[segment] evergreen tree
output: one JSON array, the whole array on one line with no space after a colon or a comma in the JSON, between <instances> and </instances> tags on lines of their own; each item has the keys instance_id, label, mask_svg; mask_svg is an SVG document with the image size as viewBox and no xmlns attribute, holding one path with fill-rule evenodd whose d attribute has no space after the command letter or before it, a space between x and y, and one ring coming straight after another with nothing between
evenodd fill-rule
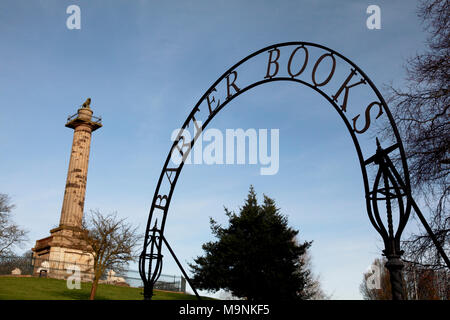
<instances>
[{"instance_id":1,"label":"evergreen tree","mask_svg":"<svg viewBox=\"0 0 450 320\"><path fill-rule=\"evenodd\" d=\"M314 282L310 271L306 268L303 257L311 245L311 242L298 243L296 239L298 231L289 227L287 218L281 214L274 201L265 195L263 205L258 205L255 191L251 185L249 193L244 205L238 215L225 208L225 212L228 217L229 226L224 228L211 218L211 230L218 241L205 243L202 247L205 254L196 258L190 266L193 277L193 281L197 288L215 291L222 289L229 291L235 296L252 300L276 300L291 301L311 298L314 293L311 289Z\"/></svg>"}]
</instances>

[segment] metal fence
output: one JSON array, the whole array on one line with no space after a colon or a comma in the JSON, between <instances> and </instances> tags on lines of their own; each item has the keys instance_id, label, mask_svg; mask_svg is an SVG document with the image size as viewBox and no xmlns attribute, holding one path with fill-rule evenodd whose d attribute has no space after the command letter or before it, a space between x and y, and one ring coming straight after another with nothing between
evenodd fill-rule
<instances>
[{"instance_id":1,"label":"metal fence","mask_svg":"<svg viewBox=\"0 0 450 320\"><path fill-rule=\"evenodd\" d=\"M33 257L9 256L0 257L0 276L23 276L44 277L60 279L66 279L74 273L74 265L78 271L79 269L81 281L92 281L94 274L92 265L79 264L75 262L43 259ZM128 269L117 272L113 270L108 270L100 277L100 283L134 287L141 288L143 284L138 271ZM186 281L182 276L168 275L162 274L155 285L155 289L186 293Z\"/></svg>"}]
</instances>

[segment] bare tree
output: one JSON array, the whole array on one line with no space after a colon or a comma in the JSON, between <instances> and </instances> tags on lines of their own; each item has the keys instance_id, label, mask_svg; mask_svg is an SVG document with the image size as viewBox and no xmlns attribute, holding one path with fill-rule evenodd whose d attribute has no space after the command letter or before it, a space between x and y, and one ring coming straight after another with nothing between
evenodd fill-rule
<instances>
[{"instance_id":1,"label":"bare tree","mask_svg":"<svg viewBox=\"0 0 450 320\"><path fill-rule=\"evenodd\" d=\"M327 295L322 288L320 280L320 276L314 275L311 271L308 276L309 277L308 284L305 289L310 300L329 300L331 297L331 295ZM310 252L306 251L300 258L302 265L304 265L307 270L313 270L312 259Z\"/></svg>"},{"instance_id":2,"label":"bare tree","mask_svg":"<svg viewBox=\"0 0 450 320\"><path fill-rule=\"evenodd\" d=\"M446 300L450 299L450 274L447 269L437 269L433 267L409 261L405 261L404 275L405 285L408 299L415 300Z\"/></svg>"},{"instance_id":3,"label":"bare tree","mask_svg":"<svg viewBox=\"0 0 450 320\"><path fill-rule=\"evenodd\" d=\"M450 73L450 2L446 0L421 0L417 13L422 20L425 29L429 34L425 52L414 56L407 61L406 68L407 75L406 86L402 89L389 86L390 95L389 102L395 120L399 128L404 144L410 172L413 190L424 200L430 211L430 224L438 240L445 249L449 247L450 218L448 209L450 186L449 180L450 166L450 97L449 93ZM444 267L430 237L425 233L413 235L405 244L406 257L416 262L432 264L439 268Z\"/></svg>"},{"instance_id":4,"label":"bare tree","mask_svg":"<svg viewBox=\"0 0 450 320\"><path fill-rule=\"evenodd\" d=\"M405 265L403 272L403 279L404 297L408 300L448 300L450 296L450 275L447 270L436 270L429 266L425 266L409 261L404 261ZM385 267L386 260L384 257L380 259L375 259L372 265L376 271L375 273L368 272L363 275L363 280L360 286L360 292L365 300L391 300L391 288L390 284L389 273Z\"/></svg>"},{"instance_id":5,"label":"bare tree","mask_svg":"<svg viewBox=\"0 0 450 320\"><path fill-rule=\"evenodd\" d=\"M12 253L12 247L21 245L24 242L28 240L26 236L28 232L22 229L12 221L11 216L11 211L14 207L8 195L4 194L0 194L0 256L11 255Z\"/></svg>"},{"instance_id":6,"label":"bare tree","mask_svg":"<svg viewBox=\"0 0 450 320\"><path fill-rule=\"evenodd\" d=\"M100 278L108 271L111 270L120 273L128 263L135 260L136 256L134 250L140 238L137 233L137 227L134 227L123 219L118 219L116 213L106 215L102 215L99 210L94 210L83 222L83 230L79 234L81 244L87 246L93 257L93 261L94 277L91 288L90 299L94 299Z\"/></svg>"},{"instance_id":7,"label":"bare tree","mask_svg":"<svg viewBox=\"0 0 450 320\"><path fill-rule=\"evenodd\" d=\"M362 282L360 285L360 292L365 300L392 300L391 285L389 275L389 273L385 267L386 260L384 257L380 259L375 259L371 266L374 268L374 273L370 272L364 273Z\"/></svg>"}]
</instances>

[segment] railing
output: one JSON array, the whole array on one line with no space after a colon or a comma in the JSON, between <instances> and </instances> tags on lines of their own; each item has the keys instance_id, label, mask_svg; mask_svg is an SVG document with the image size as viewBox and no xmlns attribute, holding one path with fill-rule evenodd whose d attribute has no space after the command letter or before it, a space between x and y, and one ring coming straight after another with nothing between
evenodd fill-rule
<instances>
[{"instance_id":1,"label":"railing","mask_svg":"<svg viewBox=\"0 0 450 320\"><path fill-rule=\"evenodd\" d=\"M93 122L100 123L102 123L102 119L101 117L93 116L91 118ZM67 122L69 122L77 118L78 117L78 113L77 113L73 115L72 115L67 118Z\"/></svg>"},{"instance_id":2,"label":"railing","mask_svg":"<svg viewBox=\"0 0 450 320\"><path fill-rule=\"evenodd\" d=\"M74 119L78 116L78 113L77 113L73 115L68 117L67 120L69 122Z\"/></svg>"},{"instance_id":3,"label":"railing","mask_svg":"<svg viewBox=\"0 0 450 320\"><path fill-rule=\"evenodd\" d=\"M81 281L92 281L94 274L92 265L82 264L78 264L74 262L52 260L39 258L12 256L0 257L0 275L23 276L44 277L60 279L67 279L72 273L73 264L79 268ZM108 284L124 285L132 287L142 288L143 284L138 271L129 269L115 274L109 274L106 272L100 277L100 282ZM186 281L183 277L171 275L166 275L162 274L159 280L155 285L155 289L178 292L186 292Z\"/></svg>"},{"instance_id":4,"label":"railing","mask_svg":"<svg viewBox=\"0 0 450 320\"><path fill-rule=\"evenodd\" d=\"M102 122L102 118L100 117L92 116L93 122L101 123Z\"/></svg>"}]
</instances>

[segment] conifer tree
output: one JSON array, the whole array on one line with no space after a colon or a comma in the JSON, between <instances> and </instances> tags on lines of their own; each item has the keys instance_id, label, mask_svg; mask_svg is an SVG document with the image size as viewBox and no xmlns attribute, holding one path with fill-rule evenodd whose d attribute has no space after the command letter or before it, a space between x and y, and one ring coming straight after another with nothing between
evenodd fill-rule
<instances>
[{"instance_id":1,"label":"conifer tree","mask_svg":"<svg viewBox=\"0 0 450 320\"><path fill-rule=\"evenodd\" d=\"M226 229L211 218L211 231L218 240L214 242L207 242L202 247L205 254L196 258L190 266L196 288L217 291L221 289L231 292L234 296L254 301L265 300L272 300L291 301L311 298L314 293L311 289L314 281L302 258L310 247L312 242L299 243L296 239L298 231L288 226L288 219L281 214L273 199L266 196L262 205L258 205L255 190L251 187L244 205L238 215L224 208L230 224Z\"/></svg>"}]
</instances>

